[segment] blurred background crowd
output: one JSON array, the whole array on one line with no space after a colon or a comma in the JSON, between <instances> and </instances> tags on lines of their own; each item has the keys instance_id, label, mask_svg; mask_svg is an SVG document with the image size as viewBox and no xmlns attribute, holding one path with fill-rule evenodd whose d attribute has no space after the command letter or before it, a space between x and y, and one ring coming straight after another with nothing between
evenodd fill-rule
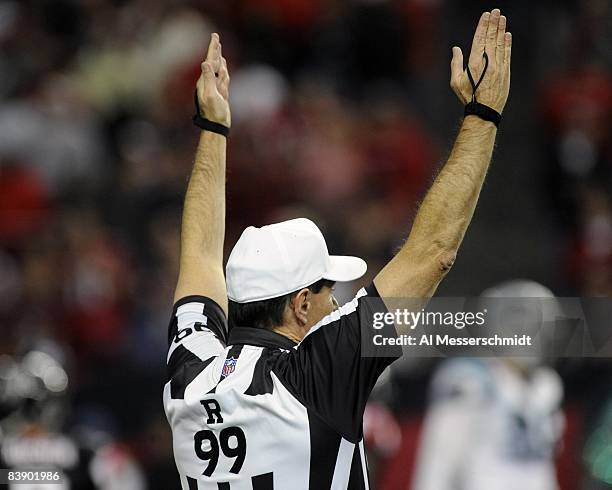
<instances>
[{"instance_id":1,"label":"blurred background crowd","mask_svg":"<svg viewBox=\"0 0 612 490\"><path fill-rule=\"evenodd\" d=\"M511 92L489 176L457 262L438 292L444 296L476 295L496 282L518 277L540 281L559 296L612 296L612 4L606 0L479 1L415 0L5 0L0 3L0 353L15 356L30 349L54 350L68 376L61 430L103 434L140 466L147 489L178 489L169 432L161 402L167 344L167 327L177 272L181 204L198 134L191 122L194 85L211 30L220 32L232 79L230 90L233 123L228 152L227 250L245 227L304 215L322 227L332 252L359 255L369 262L368 282L404 240L420 199L450 149L463 110L448 86L451 46L460 45L466 55L481 11L500 6L514 37ZM563 404L566 426L558 458L559 482L563 489L592 488L612 482L612 365L604 361L572 360L557 365L566 390ZM406 489L412 474L434 361L413 361L394 369L369 417L382 428L371 441L377 489ZM594 466L587 441L597 432L599 462ZM361 284L337 291L345 301Z\"/></svg>"}]
</instances>

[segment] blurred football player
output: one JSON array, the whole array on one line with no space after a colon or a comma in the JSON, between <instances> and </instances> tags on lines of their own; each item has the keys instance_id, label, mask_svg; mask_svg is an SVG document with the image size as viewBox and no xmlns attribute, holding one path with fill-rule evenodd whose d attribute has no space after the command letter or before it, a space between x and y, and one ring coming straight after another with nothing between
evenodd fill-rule
<instances>
[{"instance_id":1,"label":"blurred football player","mask_svg":"<svg viewBox=\"0 0 612 490\"><path fill-rule=\"evenodd\" d=\"M554 460L555 451L563 431L564 419L561 410L563 390L560 378L554 370L544 365L543 359L531 357L491 358L456 358L443 361L434 375L431 388L431 403L424 424L413 485L414 490L554 490L558 488ZM505 311L499 326L507 335L531 322L542 321L542 315L554 315L556 301L551 291L540 284L530 281L517 280L501 284L484 292L482 296L489 298L513 298L501 304Z\"/></svg>"},{"instance_id":2,"label":"blurred football player","mask_svg":"<svg viewBox=\"0 0 612 490\"><path fill-rule=\"evenodd\" d=\"M8 490L144 490L145 482L141 470L125 449L111 441L107 435L97 434L93 437L77 437L67 434L64 428L68 412L68 375L60 360L62 351L55 343L46 343L28 351L21 356L0 355L0 468L18 471L39 469L60 471L63 475L61 482L8 484Z\"/></svg>"}]
</instances>

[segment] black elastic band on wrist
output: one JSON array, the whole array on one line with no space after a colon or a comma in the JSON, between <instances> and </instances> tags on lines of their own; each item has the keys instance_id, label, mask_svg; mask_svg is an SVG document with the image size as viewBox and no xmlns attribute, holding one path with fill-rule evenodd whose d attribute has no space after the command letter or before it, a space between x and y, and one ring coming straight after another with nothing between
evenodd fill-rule
<instances>
[{"instance_id":1,"label":"black elastic band on wrist","mask_svg":"<svg viewBox=\"0 0 612 490\"><path fill-rule=\"evenodd\" d=\"M205 118L202 114L200 110L197 94L197 90L194 96L196 111L195 115L193 117L193 123L197 126L204 130L216 133L221 135L227 138L230 132L230 128L224 125L217 123Z\"/></svg>"},{"instance_id":2,"label":"black elastic band on wrist","mask_svg":"<svg viewBox=\"0 0 612 490\"><path fill-rule=\"evenodd\" d=\"M502 117L500 113L496 111L492 108L478 102L476 98L476 92L485 75L489 62L488 56L486 52L484 52L483 56L485 60L485 66L478 82L475 82L468 65L466 68L468 77L473 90L472 97L472 101L465 106L464 113L464 117L470 115L475 115L484 120L492 122L498 127Z\"/></svg>"},{"instance_id":3,"label":"black elastic band on wrist","mask_svg":"<svg viewBox=\"0 0 612 490\"><path fill-rule=\"evenodd\" d=\"M471 102L466 105L464 111L464 117L470 115L474 115L479 117L484 120L493 122L497 128L501 120L501 116L498 112L491 108L483 104L476 102Z\"/></svg>"},{"instance_id":4,"label":"black elastic band on wrist","mask_svg":"<svg viewBox=\"0 0 612 490\"><path fill-rule=\"evenodd\" d=\"M211 121L196 114L193 117L193 123L197 126L204 130L216 133L225 137L229 136L230 128L221 124Z\"/></svg>"}]
</instances>

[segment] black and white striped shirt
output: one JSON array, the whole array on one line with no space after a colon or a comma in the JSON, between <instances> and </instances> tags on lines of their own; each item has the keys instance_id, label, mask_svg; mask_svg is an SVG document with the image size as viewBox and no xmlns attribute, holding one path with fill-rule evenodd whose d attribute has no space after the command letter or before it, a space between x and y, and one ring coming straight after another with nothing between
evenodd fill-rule
<instances>
[{"instance_id":1,"label":"black and white striped shirt","mask_svg":"<svg viewBox=\"0 0 612 490\"><path fill-rule=\"evenodd\" d=\"M368 474L363 440L362 417L369 394L382 371L401 354L401 349L393 350L393 356L362 357L361 347L370 328L362 328L366 310L372 307L367 297L379 296L373 285L359 291L355 298L320 321L298 345L287 338L268 330L245 327L233 327L228 338L226 317L220 307L207 297L191 296L181 299L175 305L169 328L168 378L163 395L166 414L173 433L174 454L183 490L280 490L369 489Z\"/></svg>"}]
</instances>

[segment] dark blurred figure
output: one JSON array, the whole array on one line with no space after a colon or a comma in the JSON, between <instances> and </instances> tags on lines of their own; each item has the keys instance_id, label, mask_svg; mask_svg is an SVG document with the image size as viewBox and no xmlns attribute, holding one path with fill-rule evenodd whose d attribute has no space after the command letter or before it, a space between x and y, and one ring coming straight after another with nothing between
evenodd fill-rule
<instances>
[{"instance_id":1,"label":"dark blurred figure","mask_svg":"<svg viewBox=\"0 0 612 490\"><path fill-rule=\"evenodd\" d=\"M0 467L14 470L31 470L37 468L60 471L65 477L61 484L37 485L36 488L45 488L81 490L145 490L144 477L138 465L122 445L114 443L108 434L90 427L84 427L74 433L66 429L70 410L68 395L68 375L60 360L62 353L58 345L48 341L37 343L36 347L16 356L0 355ZM9 483L9 489L21 487Z\"/></svg>"}]
</instances>

